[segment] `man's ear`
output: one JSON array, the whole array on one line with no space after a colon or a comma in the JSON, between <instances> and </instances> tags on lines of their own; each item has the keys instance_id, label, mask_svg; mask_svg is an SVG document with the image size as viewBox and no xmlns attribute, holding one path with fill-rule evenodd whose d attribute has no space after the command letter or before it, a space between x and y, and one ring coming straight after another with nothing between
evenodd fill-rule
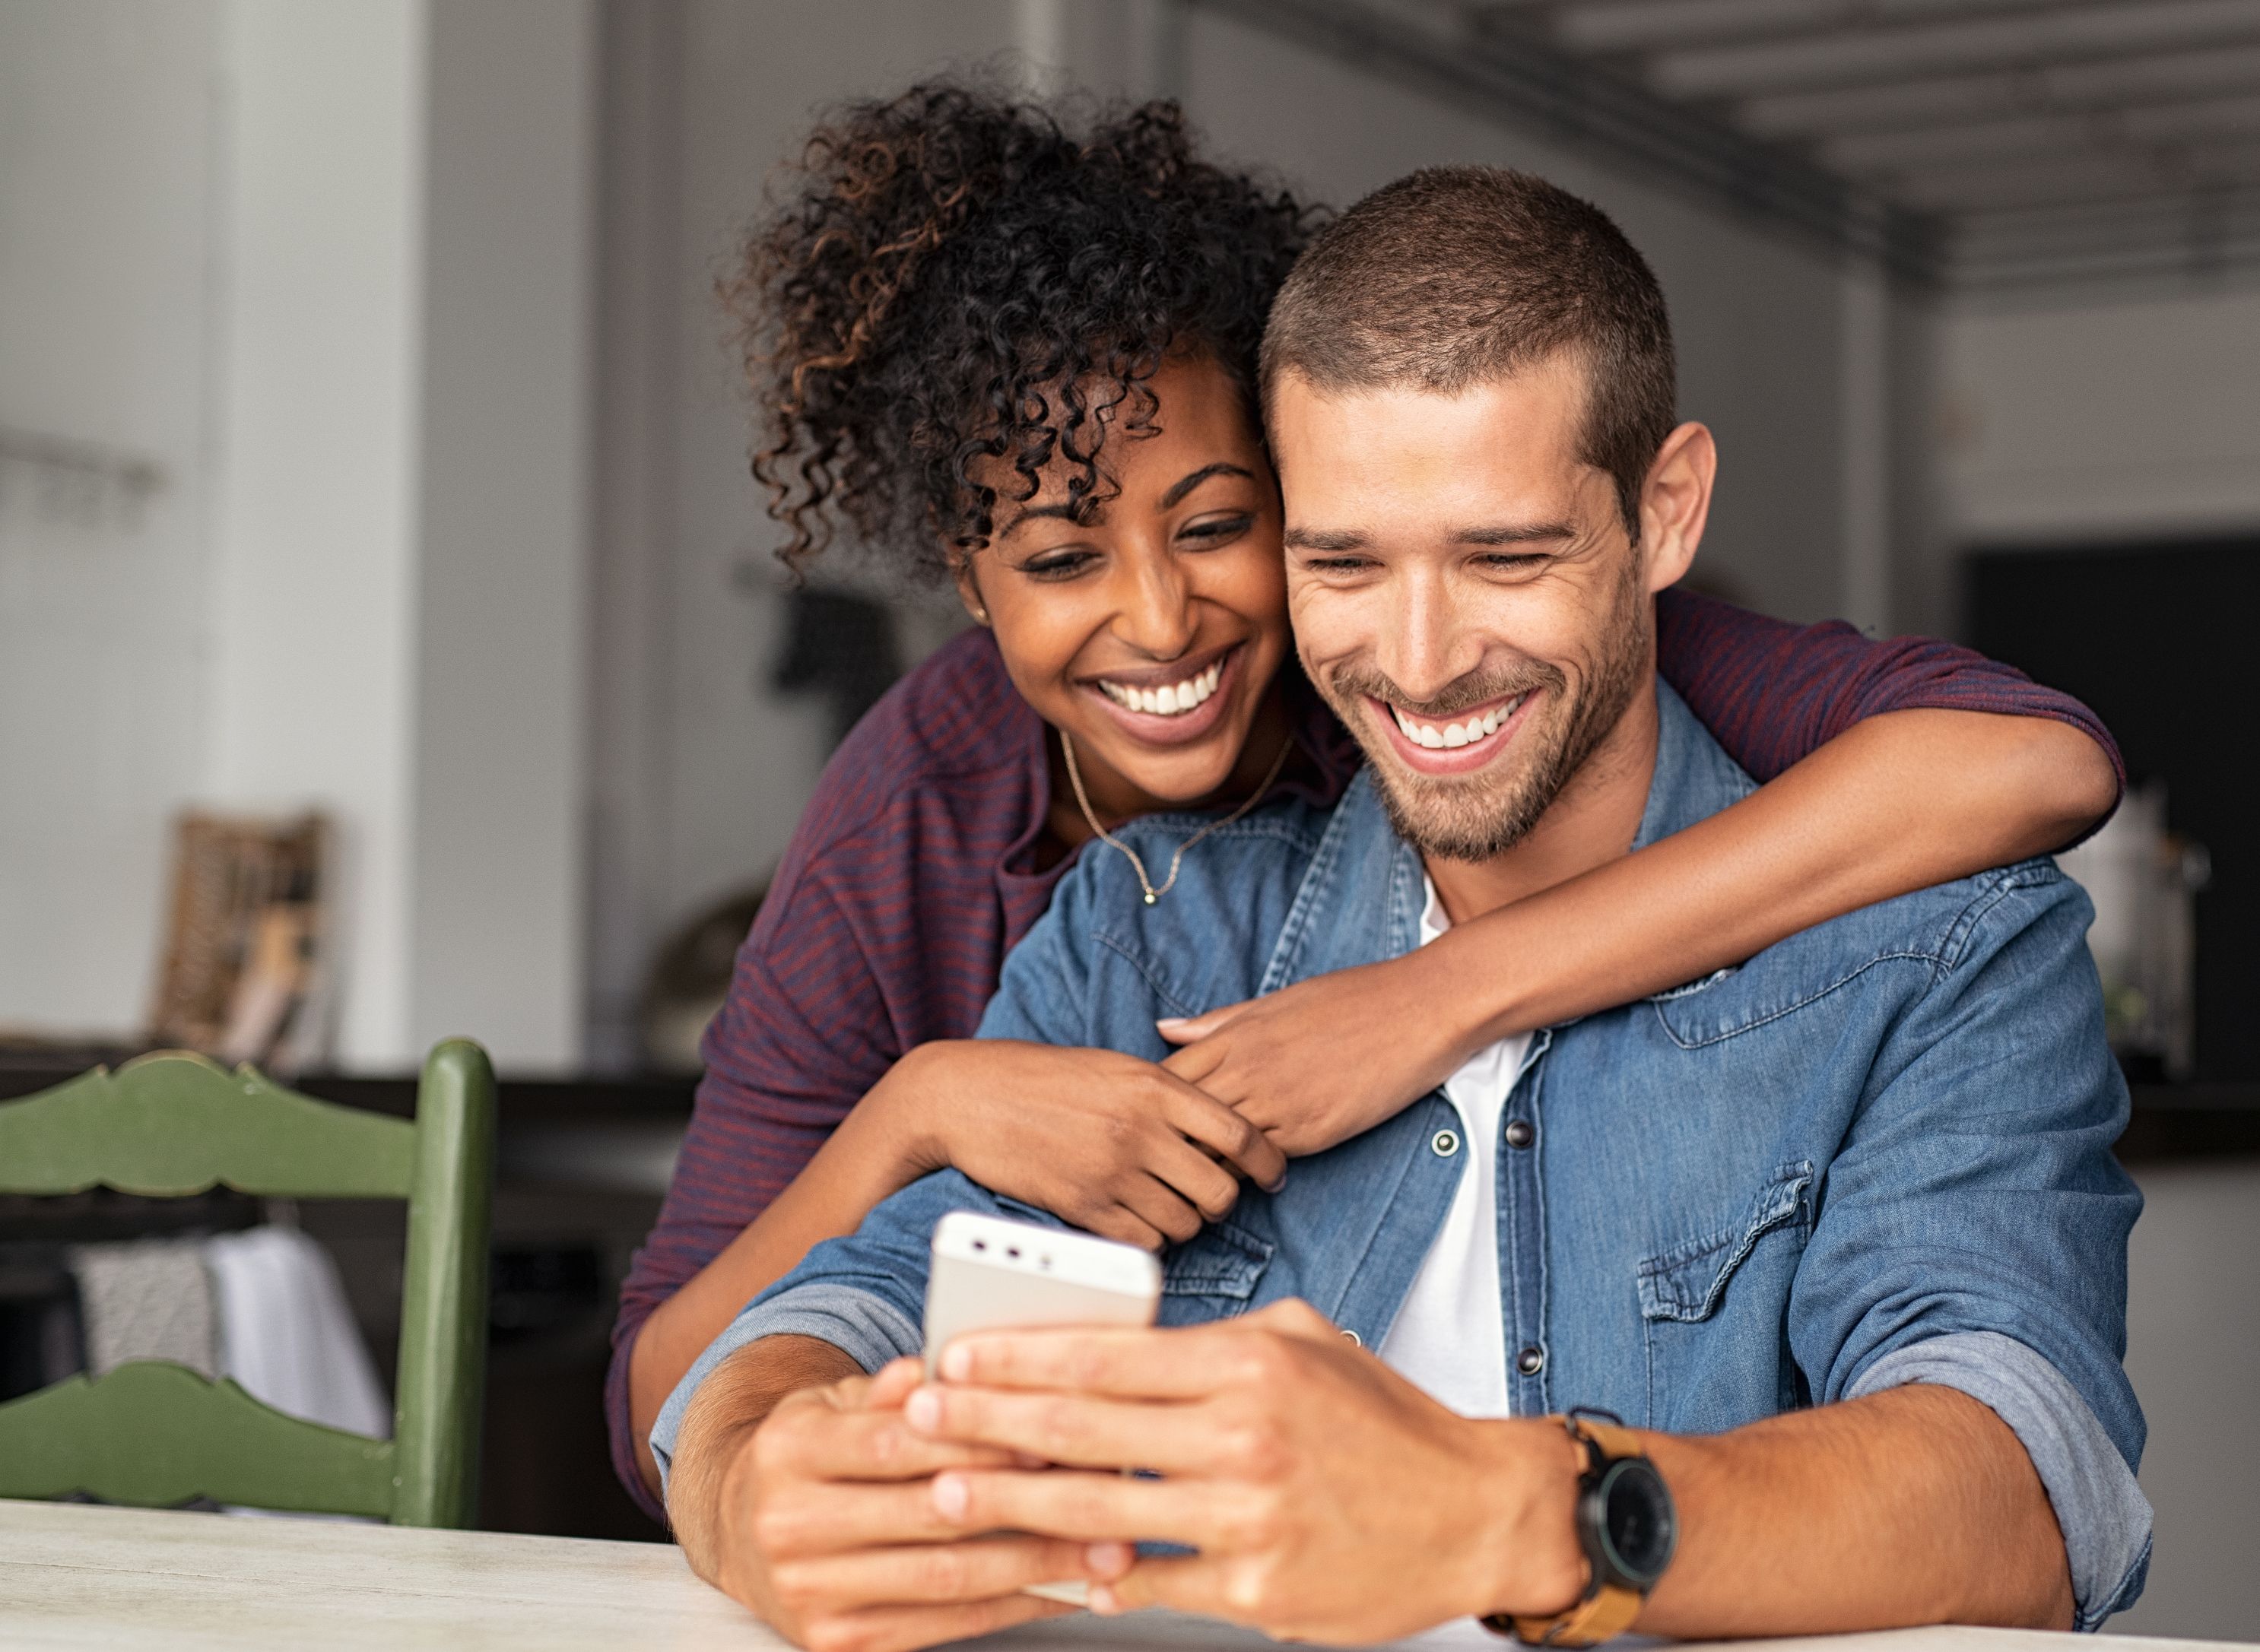
<instances>
[{"instance_id":1,"label":"man's ear","mask_svg":"<svg viewBox=\"0 0 2260 1652\"><path fill-rule=\"evenodd\" d=\"M1715 476L1717 461L1714 440L1706 426L1689 421L1677 426L1665 440L1649 469L1641 496L1641 548L1645 589L1651 595L1677 582L1691 565L1704 532Z\"/></svg>"},{"instance_id":2,"label":"man's ear","mask_svg":"<svg viewBox=\"0 0 2260 1652\"><path fill-rule=\"evenodd\" d=\"M985 627L991 626L991 615L981 597L969 555L956 561L954 577L956 589L965 610L976 623Z\"/></svg>"}]
</instances>

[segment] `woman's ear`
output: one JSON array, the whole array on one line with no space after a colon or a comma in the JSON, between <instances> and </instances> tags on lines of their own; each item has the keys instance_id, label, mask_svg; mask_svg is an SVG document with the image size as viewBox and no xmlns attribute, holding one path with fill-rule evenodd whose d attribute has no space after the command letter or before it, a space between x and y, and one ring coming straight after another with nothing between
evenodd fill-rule
<instances>
[{"instance_id":1,"label":"woman's ear","mask_svg":"<svg viewBox=\"0 0 2260 1652\"><path fill-rule=\"evenodd\" d=\"M977 625L986 627L991 624L989 611L980 595L971 561L969 557L959 561L954 573L956 588L966 611Z\"/></svg>"}]
</instances>

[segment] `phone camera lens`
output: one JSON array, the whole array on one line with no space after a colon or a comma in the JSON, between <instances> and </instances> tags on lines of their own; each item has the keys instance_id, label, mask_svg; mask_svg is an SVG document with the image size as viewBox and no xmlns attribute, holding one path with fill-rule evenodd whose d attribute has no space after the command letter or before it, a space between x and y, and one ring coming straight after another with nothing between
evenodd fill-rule
<instances>
[{"instance_id":1,"label":"phone camera lens","mask_svg":"<svg viewBox=\"0 0 2260 1652\"><path fill-rule=\"evenodd\" d=\"M987 1247L985 1240L976 1239L973 1242L972 1248L977 1252L985 1252Z\"/></svg>"},{"instance_id":2,"label":"phone camera lens","mask_svg":"<svg viewBox=\"0 0 2260 1652\"><path fill-rule=\"evenodd\" d=\"M1012 1247L1007 1249L1007 1255L1009 1259L1016 1260L1019 1259L1021 1253L1018 1247Z\"/></svg>"}]
</instances>

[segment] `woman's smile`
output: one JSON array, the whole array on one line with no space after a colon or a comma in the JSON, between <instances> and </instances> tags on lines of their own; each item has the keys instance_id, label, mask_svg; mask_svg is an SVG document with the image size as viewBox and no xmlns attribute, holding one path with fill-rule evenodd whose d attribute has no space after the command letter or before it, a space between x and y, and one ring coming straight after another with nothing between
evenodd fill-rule
<instances>
[{"instance_id":1,"label":"woman's smile","mask_svg":"<svg viewBox=\"0 0 2260 1652\"><path fill-rule=\"evenodd\" d=\"M1212 731L1230 705L1239 663L1245 656L1245 644L1238 641L1203 650L1200 655L1157 667L1107 673L1084 680L1084 686L1096 693L1113 721L1132 739L1155 745L1177 745L1201 739Z\"/></svg>"}]
</instances>

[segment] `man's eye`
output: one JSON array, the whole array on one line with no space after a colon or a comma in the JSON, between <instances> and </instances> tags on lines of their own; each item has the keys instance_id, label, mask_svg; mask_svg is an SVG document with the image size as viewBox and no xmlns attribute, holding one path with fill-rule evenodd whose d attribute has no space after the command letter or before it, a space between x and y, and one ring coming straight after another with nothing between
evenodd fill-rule
<instances>
[{"instance_id":1,"label":"man's eye","mask_svg":"<svg viewBox=\"0 0 2260 1652\"><path fill-rule=\"evenodd\" d=\"M1526 572L1534 570L1549 559L1541 554L1499 553L1486 555L1481 559L1484 565L1493 571L1512 572Z\"/></svg>"},{"instance_id":2,"label":"man's eye","mask_svg":"<svg viewBox=\"0 0 2260 1652\"><path fill-rule=\"evenodd\" d=\"M1207 548L1235 540L1248 531L1253 522L1252 515L1241 513L1218 517L1207 517L1188 525L1180 531L1179 539L1198 548Z\"/></svg>"},{"instance_id":3,"label":"man's eye","mask_svg":"<svg viewBox=\"0 0 2260 1652\"><path fill-rule=\"evenodd\" d=\"M1315 572L1331 574L1352 574L1364 571L1374 565L1371 558L1353 554L1341 554L1305 558L1305 567Z\"/></svg>"}]
</instances>

